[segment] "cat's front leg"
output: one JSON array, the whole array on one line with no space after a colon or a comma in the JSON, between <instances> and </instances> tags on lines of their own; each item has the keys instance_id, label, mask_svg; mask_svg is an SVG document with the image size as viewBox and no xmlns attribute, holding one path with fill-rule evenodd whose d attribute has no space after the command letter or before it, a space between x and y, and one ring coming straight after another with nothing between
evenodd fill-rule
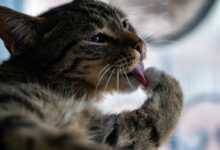
<instances>
[{"instance_id":1,"label":"cat's front leg","mask_svg":"<svg viewBox=\"0 0 220 150\"><path fill-rule=\"evenodd\" d=\"M167 74L154 68L150 68L145 71L145 77L147 78L149 85L146 91L148 95L148 98L144 104L141 108L135 111L122 113L118 116L117 125L118 134L117 141L117 147L123 149L148 150L152 150L157 149L160 145L166 141L174 129L180 116L183 101L183 97L181 89L178 83L174 78Z\"/></svg>"}]
</instances>

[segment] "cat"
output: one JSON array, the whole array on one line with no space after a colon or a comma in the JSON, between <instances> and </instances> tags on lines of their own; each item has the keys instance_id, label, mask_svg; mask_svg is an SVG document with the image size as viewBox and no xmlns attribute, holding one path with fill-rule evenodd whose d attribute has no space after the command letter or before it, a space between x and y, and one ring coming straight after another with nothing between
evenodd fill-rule
<instances>
[{"instance_id":1,"label":"cat","mask_svg":"<svg viewBox=\"0 0 220 150\"><path fill-rule=\"evenodd\" d=\"M117 149L152 150L156 149L163 144L174 130L181 112L183 101L183 95L178 81L166 73L155 68L149 68L144 71L143 61L146 56L146 47L144 43L136 34L135 30L129 22L125 14L120 10L102 2L94 0L74 0L74 1L52 9L36 17L29 16L5 7L0 7L0 35L11 55L10 59L4 62L0 67L0 150L7 150L110 150ZM134 92L140 85L148 95L148 98L141 108L128 112L123 112L119 114L103 114L93 106L93 102L103 100L103 93L110 93L115 91L126 92Z\"/></svg>"}]
</instances>

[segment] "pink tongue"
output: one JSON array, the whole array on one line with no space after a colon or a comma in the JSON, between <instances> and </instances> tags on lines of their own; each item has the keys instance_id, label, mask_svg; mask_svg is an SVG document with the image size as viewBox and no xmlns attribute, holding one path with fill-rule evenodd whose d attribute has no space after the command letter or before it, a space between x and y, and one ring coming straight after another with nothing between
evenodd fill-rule
<instances>
[{"instance_id":1,"label":"pink tongue","mask_svg":"<svg viewBox=\"0 0 220 150\"><path fill-rule=\"evenodd\" d=\"M144 76L144 66L143 62L140 61L138 65L135 67L133 71L138 75L141 80L141 81L143 85L144 86L148 85L147 84L146 80Z\"/></svg>"}]
</instances>

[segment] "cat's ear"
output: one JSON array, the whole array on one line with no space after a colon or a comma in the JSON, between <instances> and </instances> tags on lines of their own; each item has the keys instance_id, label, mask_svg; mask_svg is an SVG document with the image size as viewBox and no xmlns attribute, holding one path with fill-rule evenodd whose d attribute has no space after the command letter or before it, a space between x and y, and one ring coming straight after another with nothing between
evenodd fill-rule
<instances>
[{"instance_id":1,"label":"cat's ear","mask_svg":"<svg viewBox=\"0 0 220 150\"><path fill-rule=\"evenodd\" d=\"M9 51L12 55L20 55L24 50L22 47L28 46L33 44L35 41L37 37L37 29L41 19L39 18L32 17L21 13L10 9L5 7L0 6L0 37L4 42L5 45Z\"/></svg>"}]
</instances>

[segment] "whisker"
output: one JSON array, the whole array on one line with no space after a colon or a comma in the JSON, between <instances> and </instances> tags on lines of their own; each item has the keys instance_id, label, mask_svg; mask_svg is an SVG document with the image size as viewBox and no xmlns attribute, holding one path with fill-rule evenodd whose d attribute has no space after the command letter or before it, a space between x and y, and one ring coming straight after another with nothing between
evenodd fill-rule
<instances>
[{"instance_id":1,"label":"whisker","mask_svg":"<svg viewBox=\"0 0 220 150\"><path fill-rule=\"evenodd\" d=\"M107 81L105 88L105 93L107 88L107 87L111 78L113 73L114 73L115 70L113 70L110 75Z\"/></svg>"},{"instance_id":2,"label":"whisker","mask_svg":"<svg viewBox=\"0 0 220 150\"><path fill-rule=\"evenodd\" d=\"M119 92L119 68L117 71L117 81L116 79L117 83L117 92Z\"/></svg>"},{"instance_id":3,"label":"whisker","mask_svg":"<svg viewBox=\"0 0 220 150\"><path fill-rule=\"evenodd\" d=\"M104 72L107 67L109 67L109 64L108 64L104 66L103 69L99 72L98 77L100 77L103 72Z\"/></svg>"},{"instance_id":4,"label":"whisker","mask_svg":"<svg viewBox=\"0 0 220 150\"><path fill-rule=\"evenodd\" d=\"M162 28L150 34L142 36L142 37L146 43L150 44L154 44L163 45L164 43L179 44L180 42L176 40L175 41L175 36L172 37L172 34L171 37L166 38L166 39L162 37L163 38L155 38L155 34L156 35L159 33L160 34L165 32L167 28L165 27Z\"/></svg>"},{"instance_id":5,"label":"whisker","mask_svg":"<svg viewBox=\"0 0 220 150\"><path fill-rule=\"evenodd\" d=\"M176 40L168 39L156 39L158 40L153 40L149 43L158 44L160 44L163 43L161 44L166 43L176 44L180 44L182 43Z\"/></svg>"},{"instance_id":6,"label":"whisker","mask_svg":"<svg viewBox=\"0 0 220 150\"><path fill-rule=\"evenodd\" d=\"M122 68L119 68L121 75L124 81L127 82L127 81L124 76L124 73L122 72Z\"/></svg>"},{"instance_id":7,"label":"whisker","mask_svg":"<svg viewBox=\"0 0 220 150\"><path fill-rule=\"evenodd\" d=\"M166 30L167 28L165 25L163 28L159 29L158 30L144 36L142 37L145 39L153 39L154 36L165 32L166 31L168 30Z\"/></svg>"},{"instance_id":8,"label":"whisker","mask_svg":"<svg viewBox=\"0 0 220 150\"><path fill-rule=\"evenodd\" d=\"M106 69L102 75L99 79L96 86L95 94L94 97L97 93L97 90L99 85L101 81L105 75L112 67L113 66L110 66L107 68Z\"/></svg>"},{"instance_id":9,"label":"whisker","mask_svg":"<svg viewBox=\"0 0 220 150\"><path fill-rule=\"evenodd\" d=\"M123 69L125 76L129 84L132 89L135 89L131 83L124 69Z\"/></svg>"}]
</instances>

